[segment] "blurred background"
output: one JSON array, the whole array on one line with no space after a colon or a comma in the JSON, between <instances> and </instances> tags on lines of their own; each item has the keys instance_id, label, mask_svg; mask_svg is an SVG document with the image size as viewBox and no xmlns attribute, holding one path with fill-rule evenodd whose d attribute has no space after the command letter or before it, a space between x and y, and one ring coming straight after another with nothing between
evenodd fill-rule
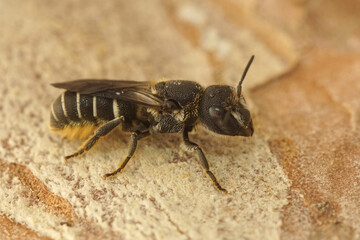
<instances>
[{"instance_id":1,"label":"blurred background","mask_svg":"<svg viewBox=\"0 0 360 240\"><path fill-rule=\"evenodd\" d=\"M0 239L279 239L360 239L360 131L360 2L353 0L334 1L326 0L309 1L305 0L207 0L95 1L14 0L0 2L0 112L1 116L0 135ZM165 78L196 80L204 86L215 84L236 85L251 54L256 56L243 87L254 121L255 134L253 138L217 138L200 128L191 138L202 146L219 181L230 191L228 195L217 192L201 169L196 157L184 150L177 150L181 138L174 136L144 140L143 148L121 177L107 182L100 176L114 167L126 152L128 134L121 139L113 134L91 155L66 165L61 156L72 151L82 142L69 143L47 130L50 103L60 92L49 83L85 78L124 79L141 81Z\"/></svg>"}]
</instances>

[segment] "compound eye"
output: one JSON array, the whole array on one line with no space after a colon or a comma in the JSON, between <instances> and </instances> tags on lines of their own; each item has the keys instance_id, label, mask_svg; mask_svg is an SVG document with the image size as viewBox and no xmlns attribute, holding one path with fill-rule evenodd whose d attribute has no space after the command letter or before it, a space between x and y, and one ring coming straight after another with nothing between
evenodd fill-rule
<instances>
[{"instance_id":1,"label":"compound eye","mask_svg":"<svg viewBox=\"0 0 360 240\"><path fill-rule=\"evenodd\" d=\"M213 118L223 118L226 112L224 108L218 107L210 107L209 112L210 116Z\"/></svg>"}]
</instances>

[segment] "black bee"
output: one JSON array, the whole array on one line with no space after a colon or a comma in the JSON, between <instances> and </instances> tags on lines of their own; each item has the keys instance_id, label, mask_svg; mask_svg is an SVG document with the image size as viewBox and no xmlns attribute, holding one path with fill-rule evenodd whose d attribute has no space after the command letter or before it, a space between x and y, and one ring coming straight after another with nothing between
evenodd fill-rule
<instances>
[{"instance_id":1,"label":"black bee","mask_svg":"<svg viewBox=\"0 0 360 240\"><path fill-rule=\"evenodd\" d=\"M203 125L209 130L218 134L234 136L252 136L254 131L251 116L241 92L242 83L255 56L252 56L247 65L236 89L226 85L214 85L204 88L194 81L176 80L163 81L158 83L114 80L92 80L88 79L52 84L54 87L66 89L51 105L51 111L50 126L52 130L61 132L67 138L84 137L93 132L92 136L86 140L82 146L74 153L65 157L66 160L79 156L90 150L99 139L105 136L118 126L122 124L122 130L132 132L128 155L118 168L114 171L105 175L105 177L113 176L122 171L135 152L138 140L155 133L182 133L185 145L190 149L196 151L199 156L204 169L218 189L227 192L220 185L214 174L210 171L208 162L201 148L195 143L189 140L188 133L193 130L194 126L199 123Z\"/></svg>"}]
</instances>

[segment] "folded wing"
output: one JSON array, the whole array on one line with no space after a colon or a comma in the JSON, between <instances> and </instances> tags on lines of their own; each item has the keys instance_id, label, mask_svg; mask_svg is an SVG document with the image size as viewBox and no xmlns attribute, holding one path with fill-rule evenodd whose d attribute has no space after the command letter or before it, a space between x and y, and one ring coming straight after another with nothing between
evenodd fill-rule
<instances>
[{"instance_id":1,"label":"folded wing","mask_svg":"<svg viewBox=\"0 0 360 240\"><path fill-rule=\"evenodd\" d=\"M147 106L156 107L162 107L165 101L152 93L151 88L151 82L147 81L146 82L142 82L127 80L118 80L84 79L79 80L57 83L53 83L52 86L70 91L77 92L81 94L86 94L88 95L121 100Z\"/></svg>"}]
</instances>

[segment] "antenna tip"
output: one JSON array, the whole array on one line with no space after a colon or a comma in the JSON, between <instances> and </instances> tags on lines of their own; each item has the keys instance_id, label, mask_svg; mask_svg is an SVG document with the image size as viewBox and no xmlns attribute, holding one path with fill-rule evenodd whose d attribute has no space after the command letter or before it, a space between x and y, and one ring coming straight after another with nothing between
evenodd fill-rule
<instances>
[{"instance_id":1,"label":"antenna tip","mask_svg":"<svg viewBox=\"0 0 360 240\"><path fill-rule=\"evenodd\" d=\"M242 83L245 78L246 75L248 71L250 66L252 63L255 57L256 56L252 55L247 65L244 70L243 74L239 82L237 89L237 95L240 96L241 92L241 87Z\"/></svg>"}]
</instances>

